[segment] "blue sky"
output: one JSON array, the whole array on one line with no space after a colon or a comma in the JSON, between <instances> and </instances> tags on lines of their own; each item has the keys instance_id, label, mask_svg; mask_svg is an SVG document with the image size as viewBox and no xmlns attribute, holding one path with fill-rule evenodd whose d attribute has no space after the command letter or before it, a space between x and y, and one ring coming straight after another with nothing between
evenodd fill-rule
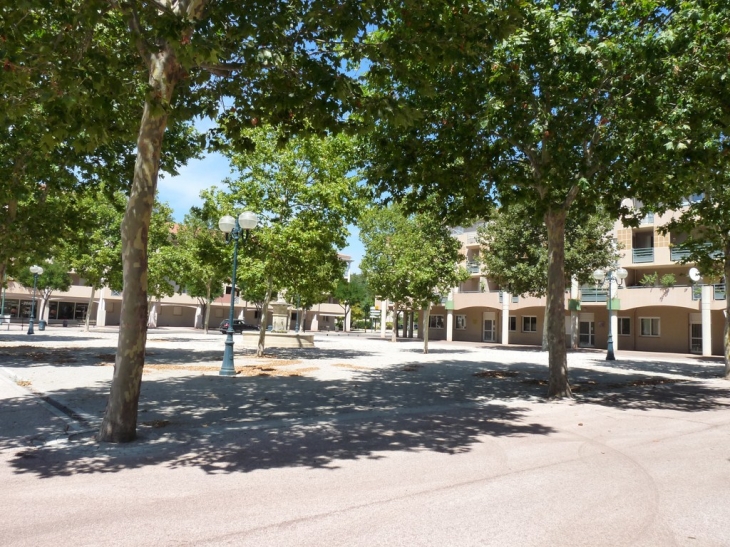
<instances>
[{"instance_id":1,"label":"blue sky","mask_svg":"<svg viewBox=\"0 0 730 547\"><path fill-rule=\"evenodd\" d=\"M228 160L218 153L212 153L200 160L193 160L179 170L179 176L174 177L166 176L158 181L159 199L168 203L173 208L175 221L181 221L192 206L200 204L200 192L212 186L224 187L222 181L231 175L231 169ZM354 226L350 226L350 235L347 246L341 252L353 257L352 272L359 272L359 265L364 252L362 244L359 240L358 231Z\"/></svg>"}]
</instances>

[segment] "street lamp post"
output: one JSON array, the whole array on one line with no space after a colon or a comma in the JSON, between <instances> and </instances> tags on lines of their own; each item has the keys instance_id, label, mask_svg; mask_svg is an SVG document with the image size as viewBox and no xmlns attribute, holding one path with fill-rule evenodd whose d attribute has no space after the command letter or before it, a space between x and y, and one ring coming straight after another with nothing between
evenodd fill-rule
<instances>
[{"instance_id":1,"label":"street lamp post","mask_svg":"<svg viewBox=\"0 0 730 547\"><path fill-rule=\"evenodd\" d=\"M30 266L30 271L34 274L34 278L33 295L32 306L27 334L30 335L34 334L34 320L35 312L36 292L37 282L38 276L43 273L43 268L36 265Z\"/></svg>"},{"instance_id":2,"label":"street lamp post","mask_svg":"<svg viewBox=\"0 0 730 547\"><path fill-rule=\"evenodd\" d=\"M624 279L627 277L628 273L626 269L620 267L615 269L611 268L605 271L599 269L593 272L593 276L598 285L602 285L605 279L608 283L608 289L607 293L608 301L607 307L608 311L608 335L606 360L611 361L615 360L613 340L612 323L612 305L614 281L616 281L616 288L620 287Z\"/></svg>"},{"instance_id":3,"label":"street lamp post","mask_svg":"<svg viewBox=\"0 0 730 547\"><path fill-rule=\"evenodd\" d=\"M227 215L221 218L219 222L219 229L224 232L227 236L230 235L234 242L233 266L231 288L231 294L228 327L223 360L219 374L223 376L235 376L235 371L233 355L233 333L234 335L233 325L235 294L235 290L237 266L238 242L241 232L244 231L247 238L248 232L257 225L258 219L255 213L249 211L245 211L236 218Z\"/></svg>"}]
</instances>

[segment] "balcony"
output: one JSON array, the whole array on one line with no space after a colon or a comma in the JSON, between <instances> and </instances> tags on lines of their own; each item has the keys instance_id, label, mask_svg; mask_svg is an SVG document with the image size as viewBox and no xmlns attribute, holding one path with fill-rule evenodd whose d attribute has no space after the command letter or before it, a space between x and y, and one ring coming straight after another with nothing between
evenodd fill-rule
<instances>
[{"instance_id":1,"label":"balcony","mask_svg":"<svg viewBox=\"0 0 730 547\"><path fill-rule=\"evenodd\" d=\"M678 262L686 258L690 255L690 251L688 250L673 248L671 248L670 255L671 261Z\"/></svg>"},{"instance_id":2,"label":"balcony","mask_svg":"<svg viewBox=\"0 0 730 547\"><path fill-rule=\"evenodd\" d=\"M518 303L519 301L519 295L512 295L511 300L512 303ZM500 304L503 303L503 291L498 291L499 293L499 302Z\"/></svg>"},{"instance_id":3,"label":"balcony","mask_svg":"<svg viewBox=\"0 0 730 547\"><path fill-rule=\"evenodd\" d=\"M472 261L467 261L466 266L467 271L471 274L476 274L480 273L480 267L479 263Z\"/></svg>"},{"instance_id":4,"label":"balcony","mask_svg":"<svg viewBox=\"0 0 730 547\"><path fill-rule=\"evenodd\" d=\"M633 255L632 259L633 263L650 263L654 262L654 250L653 246L648 248L636 248L632 249Z\"/></svg>"},{"instance_id":5,"label":"balcony","mask_svg":"<svg viewBox=\"0 0 730 547\"><path fill-rule=\"evenodd\" d=\"M724 283L722 284L716 284L713 286L714 290L714 300L718 300L722 301L726 300L726 287Z\"/></svg>"},{"instance_id":6,"label":"balcony","mask_svg":"<svg viewBox=\"0 0 730 547\"><path fill-rule=\"evenodd\" d=\"M717 301L722 301L726 300L726 287L724 283L722 284L713 284L713 299ZM700 301L701 297L702 285L692 285L692 301Z\"/></svg>"},{"instance_id":7,"label":"balcony","mask_svg":"<svg viewBox=\"0 0 730 547\"><path fill-rule=\"evenodd\" d=\"M581 287L581 302L592 303L600 303L607 302L607 289L602 289L587 287Z\"/></svg>"},{"instance_id":8,"label":"balcony","mask_svg":"<svg viewBox=\"0 0 730 547\"><path fill-rule=\"evenodd\" d=\"M472 245L479 244L478 235L474 234L468 234L466 240L466 244L468 245Z\"/></svg>"},{"instance_id":9,"label":"balcony","mask_svg":"<svg viewBox=\"0 0 730 547\"><path fill-rule=\"evenodd\" d=\"M648 213L640 220L640 225L649 225L654 224L654 213Z\"/></svg>"}]
</instances>

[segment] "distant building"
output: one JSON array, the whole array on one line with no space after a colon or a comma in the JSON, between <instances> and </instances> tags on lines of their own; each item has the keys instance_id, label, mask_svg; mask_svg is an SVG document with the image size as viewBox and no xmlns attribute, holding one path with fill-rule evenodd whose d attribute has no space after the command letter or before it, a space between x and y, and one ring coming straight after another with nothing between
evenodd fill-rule
<instances>
[{"instance_id":1,"label":"distant building","mask_svg":"<svg viewBox=\"0 0 730 547\"><path fill-rule=\"evenodd\" d=\"M119 326L122 294L106 287L94 292L94 300L90 303L92 289L76 274L71 272L72 286L67 292L54 292L51 296L43 316L37 319L47 321L49 325L66 323L72 325L84 323L88 312L93 325L100 326ZM197 299L186 294L181 288L176 295L151 302L149 313L149 325L153 327L203 327L203 308ZM31 313L33 290L10 280L4 295L2 315L8 317L11 323L27 323ZM303 314L300 327L306 330L335 330L338 318L346 322L344 310L331 296L328 301L318 304ZM229 315L231 287L227 285L224 295L214 300L211 306L209 327L214 329ZM261 312L255 303L236 299L234 305L234 316L256 326L260 323ZM297 310L291 308L290 328L295 329ZM339 255L347 264L346 275L349 279L349 267L352 260L350 256ZM39 313L39 298L36 304L36 313Z\"/></svg>"},{"instance_id":2,"label":"distant building","mask_svg":"<svg viewBox=\"0 0 730 547\"><path fill-rule=\"evenodd\" d=\"M612 234L622 247L619 265L627 270L628 275L612 302L612 331L615 350L630 350L723 355L726 287L724 282L704 285L693 283L689 276L691 265L678 263L686 254L673 247L684 241L686 235L677 233L661 235L657 228L668 223L676 211L662 215L646 215L638 228L626 228L620 221L615 223ZM429 339L511 344L541 345L544 323L545 299L507 293L488 274L481 271L478 259L482 250L477 237L477 225L453 230L454 236L462 243L462 253L467 257L464 265L472 276L444 297L442 303L431 308L429 322ZM574 334L571 313L577 315L577 340L580 347L606 348L608 335L607 290L593 285L568 287L565 297L565 323L566 345ZM656 273L659 279L668 274L673 275L675 282L672 286L645 285L640 283L646 274ZM377 309L382 309L382 302L376 302Z\"/></svg>"}]
</instances>

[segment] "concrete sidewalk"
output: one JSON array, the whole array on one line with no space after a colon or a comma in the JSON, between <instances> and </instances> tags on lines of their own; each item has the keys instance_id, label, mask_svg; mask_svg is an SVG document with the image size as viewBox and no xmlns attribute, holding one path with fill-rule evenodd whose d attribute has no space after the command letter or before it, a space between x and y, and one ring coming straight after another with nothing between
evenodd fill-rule
<instances>
[{"instance_id":1,"label":"concrete sidewalk","mask_svg":"<svg viewBox=\"0 0 730 547\"><path fill-rule=\"evenodd\" d=\"M116 345L116 333L55 330L34 337L0 333L0 469L5 510L0 517L4 545L148 545L545 545L730 545L725 518L730 500L730 383L719 379L723 364L715 359L619 353L619 361L606 364L603 352L574 352L568 358L577 400L546 403L547 355L533 348L513 349L433 343L429 355L422 355L420 342L391 343L366 337L318 336L315 350L269 350L270 357L259 361L236 345L236 364L243 372L233 379L218 376L224 336L183 330L150 330L139 418L139 441L126 445L98 445L91 437L104 411Z\"/></svg>"}]
</instances>

